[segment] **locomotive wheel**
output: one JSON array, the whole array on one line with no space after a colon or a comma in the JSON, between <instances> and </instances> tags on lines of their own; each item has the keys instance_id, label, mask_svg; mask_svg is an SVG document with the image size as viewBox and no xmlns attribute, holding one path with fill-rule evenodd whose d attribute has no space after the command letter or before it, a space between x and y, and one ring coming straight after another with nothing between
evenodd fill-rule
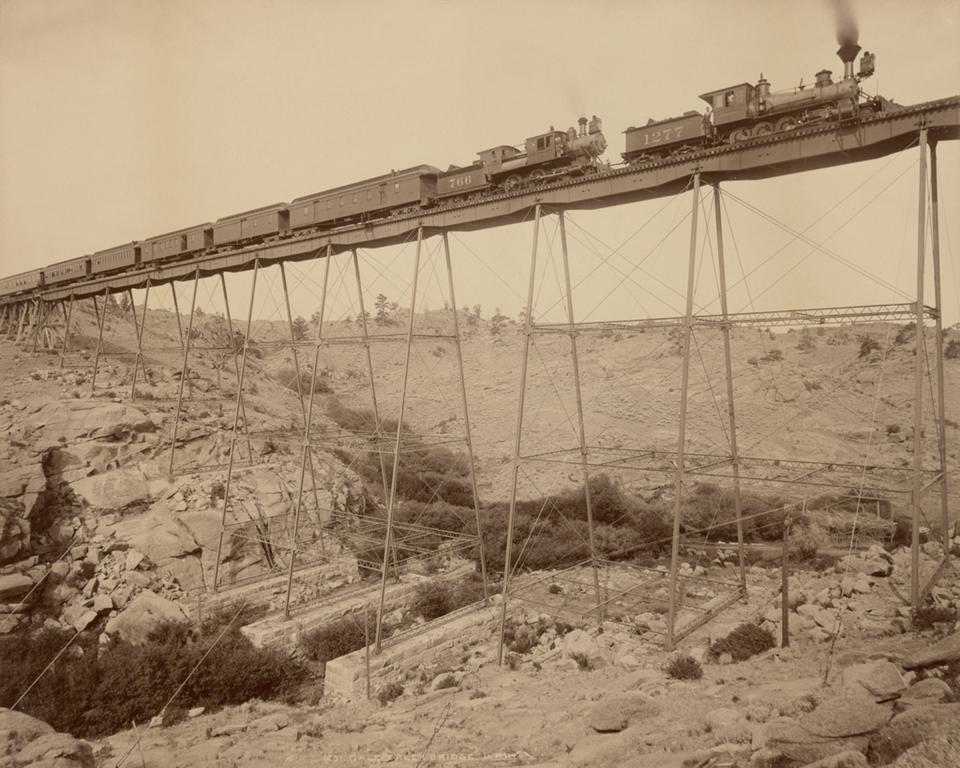
<instances>
[{"instance_id":1,"label":"locomotive wheel","mask_svg":"<svg viewBox=\"0 0 960 768\"><path fill-rule=\"evenodd\" d=\"M766 136L771 134L774 132L774 128L772 124L767 122L761 122L754 127L752 135L756 137Z\"/></svg>"},{"instance_id":2,"label":"locomotive wheel","mask_svg":"<svg viewBox=\"0 0 960 768\"><path fill-rule=\"evenodd\" d=\"M798 122L796 118L791 116L787 116L780 119L777 123L776 128L777 132L781 132L793 130L798 127Z\"/></svg>"},{"instance_id":3,"label":"locomotive wheel","mask_svg":"<svg viewBox=\"0 0 960 768\"><path fill-rule=\"evenodd\" d=\"M735 144L746 140L750 138L750 130L746 128L740 128L731 133L728 140L730 144Z\"/></svg>"},{"instance_id":4,"label":"locomotive wheel","mask_svg":"<svg viewBox=\"0 0 960 768\"><path fill-rule=\"evenodd\" d=\"M542 183L544 177L547 173L542 169L536 169L531 172L530 176L530 180L535 183Z\"/></svg>"},{"instance_id":5,"label":"locomotive wheel","mask_svg":"<svg viewBox=\"0 0 960 768\"><path fill-rule=\"evenodd\" d=\"M518 188L521 184L522 180L519 175L514 174L508 177L503 183L504 189L508 191L512 191Z\"/></svg>"}]
</instances>

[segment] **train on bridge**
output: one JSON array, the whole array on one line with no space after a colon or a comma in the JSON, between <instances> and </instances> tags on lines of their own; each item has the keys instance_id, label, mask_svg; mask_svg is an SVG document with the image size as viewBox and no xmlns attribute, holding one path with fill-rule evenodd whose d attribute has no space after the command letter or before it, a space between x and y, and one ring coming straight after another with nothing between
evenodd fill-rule
<instances>
[{"instance_id":1,"label":"train on bridge","mask_svg":"<svg viewBox=\"0 0 960 768\"><path fill-rule=\"evenodd\" d=\"M607 145L600 119L596 116L564 131L554 129L528 138L522 146L500 145L479 152L475 163L441 170L429 165L420 165L272 205L106 249L0 279L0 300L29 294L37 290L103 276L277 240L307 236L443 207L480 201L484 198L600 173L612 167L601 159ZM863 115L898 109L896 104L880 96L866 96L858 83L875 72L875 56L864 51L857 74L853 66L861 48L848 42L837 51L844 65L843 78L835 82L827 69L817 72L813 85L802 84L788 92L773 92L762 75L756 85L745 83L701 94L708 106L704 112L689 111L677 118L649 121L646 126L626 129L623 161L638 167L672 158L683 158L722 144L737 144L814 124L841 125L860 120Z\"/></svg>"}]
</instances>

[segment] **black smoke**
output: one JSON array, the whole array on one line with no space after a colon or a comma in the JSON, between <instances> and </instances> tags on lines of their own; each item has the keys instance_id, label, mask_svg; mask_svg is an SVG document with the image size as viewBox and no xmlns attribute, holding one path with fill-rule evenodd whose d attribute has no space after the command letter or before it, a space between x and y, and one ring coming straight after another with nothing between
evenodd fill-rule
<instances>
[{"instance_id":1,"label":"black smoke","mask_svg":"<svg viewBox=\"0 0 960 768\"><path fill-rule=\"evenodd\" d=\"M854 12L850 0L832 0L832 5L835 18L837 38L838 44L842 46L849 45L856 45L858 42L859 32Z\"/></svg>"}]
</instances>

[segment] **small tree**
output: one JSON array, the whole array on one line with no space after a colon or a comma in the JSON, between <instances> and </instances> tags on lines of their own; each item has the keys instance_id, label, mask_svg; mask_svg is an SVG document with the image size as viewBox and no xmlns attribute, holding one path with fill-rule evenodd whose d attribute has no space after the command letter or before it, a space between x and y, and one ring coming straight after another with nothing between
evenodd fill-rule
<instances>
[{"instance_id":1,"label":"small tree","mask_svg":"<svg viewBox=\"0 0 960 768\"><path fill-rule=\"evenodd\" d=\"M860 343L858 358L868 358L875 352L880 352L882 348L881 344L876 340L866 335L861 335L858 339Z\"/></svg>"},{"instance_id":2,"label":"small tree","mask_svg":"<svg viewBox=\"0 0 960 768\"><path fill-rule=\"evenodd\" d=\"M477 321L481 319L481 305L477 304L473 306L473 313Z\"/></svg>"},{"instance_id":3,"label":"small tree","mask_svg":"<svg viewBox=\"0 0 960 768\"><path fill-rule=\"evenodd\" d=\"M765 362L777 362L782 361L784 357L782 351L778 348L772 348L763 356L762 360Z\"/></svg>"},{"instance_id":4,"label":"small tree","mask_svg":"<svg viewBox=\"0 0 960 768\"><path fill-rule=\"evenodd\" d=\"M499 306L495 311L495 313L491 318L490 333L496 343L502 341L501 336L504 324L508 318L501 314Z\"/></svg>"},{"instance_id":5,"label":"small tree","mask_svg":"<svg viewBox=\"0 0 960 768\"><path fill-rule=\"evenodd\" d=\"M960 340L955 339L947 341L943 355L948 359L960 359Z\"/></svg>"},{"instance_id":6,"label":"small tree","mask_svg":"<svg viewBox=\"0 0 960 768\"><path fill-rule=\"evenodd\" d=\"M292 327L292 333L294 341L302 341L307 338L309 329L307 321L302 316L298 316L293 322Z\"/></svg>"},{"instance_id":7,"label":"small tree","mask_svg":"<svg viewBox=\"0 0 960 768\"><path fill-rule=\"evenodd\" d=\"M374 305L376 310L375 321L377 325L387 325L391 324L392 320L389 315L388 308L389 304L386 296L382 293L379 293L375 299Z\"/></svg>"}]
</instances>

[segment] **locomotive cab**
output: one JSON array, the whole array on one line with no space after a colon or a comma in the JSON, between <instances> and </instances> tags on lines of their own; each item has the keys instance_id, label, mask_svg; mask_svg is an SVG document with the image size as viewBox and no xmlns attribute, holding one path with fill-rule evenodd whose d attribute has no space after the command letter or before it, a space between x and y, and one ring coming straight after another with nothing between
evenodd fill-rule
<instances>
[{"instance_id":1,"label":"locomotive cab","mask_svg":"<svg viewBox=\"0 0 960 768\"><path fill-rule=\"evenodd\" d=\"M755 87L747 82L703 94L699 97L712 107L711 123L715 126L721 126L742 121L751 115L750 108L755 102Z\"/></svg>"}]
</instances>

